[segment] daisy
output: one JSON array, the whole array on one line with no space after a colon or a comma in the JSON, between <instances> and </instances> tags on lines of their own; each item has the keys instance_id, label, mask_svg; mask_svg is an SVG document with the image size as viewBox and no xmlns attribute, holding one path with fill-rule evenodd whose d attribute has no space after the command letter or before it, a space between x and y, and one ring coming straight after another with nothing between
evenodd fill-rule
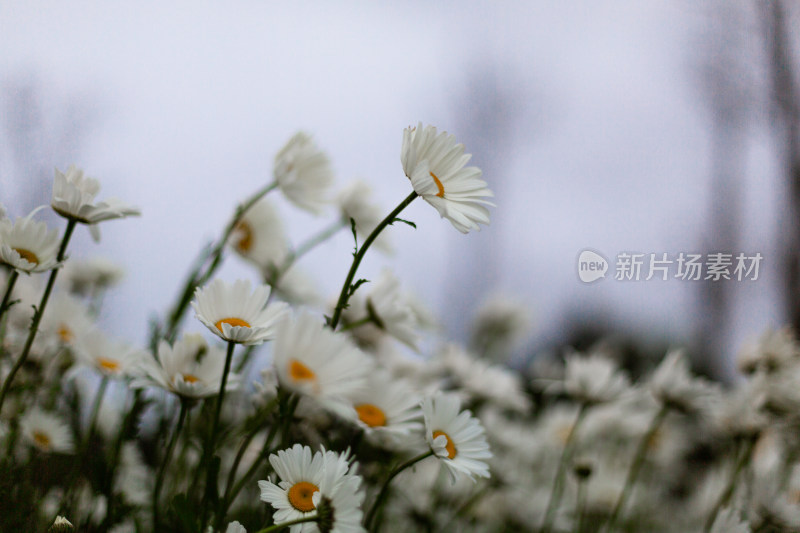
<instances>
[{"instance_id":1,"label":"daisy","mask_svg":"<svg viewBox=\"0 0 800 533\"><path fill-rule=\"evenodd\" d=\"M348 475L342 475L340 468L326 467L319 491L313 494L312 499L319 517L318 528L322 533L361 533L366 531L361 523L363 516L362 506L364 498L364 492L359 490L361 485L361 478L353 473L353 467Z\"/></svg>"},{"instance_id":2,"label":"daisy","mask_svg":"<svg viewBox=\"0 0 800 533\"><path fill-rule=\"evenodd\" d=\"M327 196L328 190L333 180L333 176L328 158L325 153L319 150L309 135L303 132L297 132L278 153L275 158L274 169L274 176L279 187L288 200L300 208L315 214L320 214L328 201Z\"/></svg>"},{"instance_id":3,"label":"daisy","mask_svg":"<svg viewBox=\"0 0 800 533\"><path fill-rule=\"evenodd\" d=\"M378 206L370 201L371 189L367 184L359 180L354 180L340 191L336 199L343 221L349 225L350 218L354 220L357 234L363 241L385 217ZM373 244L382 251L389 253L392 249L386 233L381 233Z\"/></svg>"},{"instance_id":4,"label":"daisy","mask_svg":"<svg viewBox=\"0 0 800 533\"><path fill-rule=\"evenodd\" d=\"M563 387L565 391L569 396L582 403L593 404L607 403L615 400L629 389L629 380L617 367L615 363L601 354L594 354L585 356L576 352L566 356L566 366Z\"/></svg>"},{"instance_id":5,"label":"daisy","mask_svg":"<svg viewBox=\"0 0 800 533\"><path fill-rule=\"evenodd\" d=\"M710 383L691 374L688 362L681 350L673 350L665 356L663 360L655 370L649 380L649 388L652 395L662 404L681 412L698 412L707 410L712 407L714 401L718 396L718 390Z\"/></svg>"},{"instance_id":6,"label":"daisy","mask_svg":"<svg viewBox=\"0 0 800 533\"><path fill-rule=\"evenodd\" d=\"M368 438L381 444L392 446L400 445L413 433L422 429L420 405L420 400L407 383L401 380L395 380L387 372L379 371L371 376L366 388L350 397L358 417L356 421L359 426L363 428Z\"/></svg>"},{"instance_id":7,"label":"daisy","mask_svg":"<svg viewBox=\"0 0 800 533\"><path fill-rule=\"evenodd\" d=\"M472 156L464 153L464 145L455 143L455 137L444 132L438 135L436 127L427 126L423 129L421 121L418 126L405 128L401 152L401 161L405 174L410 180L415 192L433 206L443 218L447 218L455 228L465 234L472 230L480 230L479 224L489 224L489 213L485 205L495 205L483 198L494 196L481 178L482 171L476 167L464 167Z\"/></svg>"},{"instance_id":8,"label":"daisy","mask_svg":"<svg viewBox=\"0 0 800 533\"><path fill-rule=\"evenodd\" d=\"M80 300L68 293L59 293L52 298L45 311L42 321L41 331L57 335L62 344L73 345L77 339L94 327L94 321L91 317L88 307Z\"/></svg>"},{"instance_id":9,"label":"daisy","mask_svg":"<svg viewBox=\"0 0 800 533\"><path fill-rule=\"evenodd\" d=\"M458 475L464 473L472 479L476 476L490 478L488 466L484 460L492 457L486 438L484 429L479 422L468 410L460 412L460 400L454 395L438 393L423 400L422 408L425 424L425 437L431 449L447 469L454 484Z\"/></svg>"},{"instance_id":10,"label":"daisy","mask_svg":"<svg viewBox=\"0 0 800 533\"><path fill-rule=\"evenodd\" d=\"M57 255L60 242L57 229L49 230L44 222L32 220L33 215L39 210L36 209L27 216L18 218L14 224L9 220L0 220L0 263L4 263L20 271L28 273L48 271L58 266Z\"/></svg>"},{"instance_id":11,"label":"daisy","mask_svg":"<svg viewBox=\"0 0 800 533\"><path fill-rule=\"evenodd\" d=\"M51 206L58 214L68 219L90 225L90 229L95 240L99 240L99 231L95 225L99 222L123 217L140 215L139 209L124 203L118 199L112 198L102 202L94 203L95 197L100 189L100 184L96 179L84 176L83 171L71 165L64 174L56 168L52 195Z\"/></svg>"},{"instance_id":12,"label":"daisy","mask_svg":"<svg viewBox=\"0 0 800 533\"><path fill-rule=\"evenodd\" d=\"M406 303L404 296L400 290L400 281L390 270L384 269L368 295L366 303L367 311L375 325L400 341L412 348L416 348L417 336L416 331L417 327L415 314Z\"/></svg>"},{"instance_id":13,"label":"daisy","mask_svg":"<svg viewBox=\"0 0 800 533\"><path fill-rule=\"evenodd\" d=\"M143 356L140 351L110 338L99 329L92 329L78 337L73 346L77 361L96 370L104 376L117 378L129 375L132 369L137 367Z\"/></svg>"},{"instance_id":14,"label":"daisy","mask_svg":"<svg viewBox=\"0 0 800 533\"><path fill-rule=\"evenodd\" d=\"M302 313L285 321L279 330L273 344L273 361L280 383L290 390L313 397L322 403L324 407L348 418L356 418L352 405L347 399L348 395L356 394L366 386L367 378L372 368L371 361L342 334L334 332L309 313Z\"/></svg>"},{"instance_id":15,"label":"daisy","mask_svg":"<svg viewBox=\"0 0 800 533\"><path fill-rule=\"evenodd\" d=\"M48 530L48 533L66 533L74 531L74 527L72 523L63 516L57 516L55 520Z\"/></svg>"},{"instance_id":16,"label":"daisy","mask_svg":"<svg viewBox=\"0 0 800 533\"><path fill-rule=\"evenodd\" d=\"M289 252L289 246L285 234L281 218L277 211L267 197L263 197L245 212L237 224L229 240L229 244L239 256L255 265L262 272L267 273L271 269L281 266Z\"/></svg>"},{"instance_id":17,"label":"daisy","mask_svg":"<svg viewBox=\"0 0 800 533\"><path fill-rule=\"evenodd\" d=\"M44 453L71 453L74 446L72 434L68 425L58 417L43 411L37 407L32 407L20 420L20 430L24 438L32 445Z\"/></svg>"},{"instance_id":18,"label":"daisy","mask_svg":"<svg viewBox=\"0 0 800 533\"><path fill-rule=\"evenodd\" d=\"M277 524L301 518L313 516L317 513L317 507L323 495L329 498L334 497L343 483L348 490L361 481L351 472L347 455L342 455L329 451L319 451L313 454L308 446L296 444L291 448L270 455L269 461L279 479L278 484L262 480L258 482L261 493L261 500L270 504L276 511L273 516L273 521ZM315 523L309 522L291 526L291 533L310 533L320 531ZM320 493L324 487L325 493Z\"/></svg>"},{"instance_id":19,"label":"daisy","mask_svg":"<svg viewBox=\"0 0 800 533\"><path fill-rule=\"evenodd\" d=\"M247 533L245 528L237 521L236 521L229 523L225 533Z\"/></svg>"},{"instance_id":20,"label":"daisy","mask_svg":"<svg viewBox=\"0 0 800 533\"><path fill-rule=\"evenodd\" d=\"M125 272L123 268L109 259L102 257L95 257L88 259L73 259L66 263L58 281L65 283L70 293L82 295L90 295L97 291L101 291L115 286L123 279Z\"/></svg>"},{"instance_id":21,"label":"daisy","mask_svg":"<svg viewBox=\"0 0 800 533\"><path fill-rule=\"evenodd\" d=\"M270 286L260 285L252 291L250 281L238 280L231 285L217 279L202 288L198 287L195 292L195 299L191 304L195 311L198 319L213 333L227 341L249 345L260 344L274 336L277 323L282 319L288 307L283 301L267 305L270 293Z\"/></svg>"},{"instance_id":22,"label":"daisy","mask_svg":"<svg viewBox=\"0 0 800 533\"><path fill-rule=\"evenodd\" d=\"M784 368L800 361L800 347L791 327L787 326L778 330L767 330L756 340L751 340L746 343L737 358L737 365L741 372L748 375L761 371L768 374L775 373Z\"/></svg>"},{"instance_id":23,"label":"daisy","mask_svg":"<svg viewBox=\"0 0 800 533\"><path fill-rule=\"evenodd\" d=\"M190 398L205 398L219 393L226 356L224 350L208 344L200 334L186 334L171 346L164 340L160 341L158 348L158 358L144 357L139 361L138 369L141 375L132 380L131 387L138 388L156 386L180 396ZM239 377L233 373L227 377L226 390L232 390L238 387L240 383Z\"/></svg>"}]
</instances>

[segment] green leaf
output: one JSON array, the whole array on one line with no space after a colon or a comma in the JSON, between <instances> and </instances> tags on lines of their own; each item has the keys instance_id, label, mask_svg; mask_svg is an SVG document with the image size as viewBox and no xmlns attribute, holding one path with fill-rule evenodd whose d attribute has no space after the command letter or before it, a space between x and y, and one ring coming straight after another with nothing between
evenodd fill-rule
<instances>
[{"instance_id":1,"label":"green leaf","mask_svg":"<svg viewBox=\"0 0 800 533\"><path fill-rule=\"evenodd\" d=\"M358 280L350 286L348 297L353 295L359 287L365 283L369 283L369 280L363 278Z\"/></svg>"},{"instance_id":2,"label":"green leaf","mask_svg":"<svg viewBox=\"0 0 800 533\"><path fill-rule=\"evenodd\" d=\"M414 229L418 228L414 222L397 217L395 217L389 225L393 225L395 221L396 222L401 222L406 224L414 228Z\"/></svg>"}]
</instances>

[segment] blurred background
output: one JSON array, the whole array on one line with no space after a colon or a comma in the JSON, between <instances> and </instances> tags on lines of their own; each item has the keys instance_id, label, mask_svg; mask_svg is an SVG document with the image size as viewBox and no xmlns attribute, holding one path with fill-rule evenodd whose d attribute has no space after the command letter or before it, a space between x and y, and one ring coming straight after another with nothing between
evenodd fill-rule
<instances>
[{"instance_id":1,"label":"blurred background","mask_svg":"<svg viewBox=\"0 0 800 533\"><path fill-rule=\"evenodd\" d=\"M199 249L220 233L237 203L272 179L273 156L298 129L308 131L332 159L339 188L355 177L366 181L387 213L412 190L398 161L403 128L421 121L457 135L496 194L491 226L464 236L421 200L402 214L418 225L389 227L395 256L368 255L359 275L373 279L386 264L442 319L448 337L466 342L473 314L487 298L507 298L529 310L530 329L513 364L526 365L535 355L605 336L662 351L668 346L686 346L700 368L724 380L735 376L734 357L741 344L767 328L800 323L800 232L797 224L800 201L800 4L787 1L710 1L436 2L371 3L367 2L70 2L14 0L0 3L0 200L14 218L50 201L53 170L74 163L103 184L99 198L115 196L140 207L143 217L101 224L102 243L93 243L84 227L70 245L72 256L104 255L126 267L126 281L106 299L102 321L108 330L133 342L146 343L149 318L166 311ZM614 280L614 260L620 252L762 254L757 281ZM343 232L300 262L326 299L334 299L349 265L353 237ZM577 254L590 247L611 262L607 278L585 285L577 276ZM330 223L301 213L284 202L278 204L295 244ZM225 263L221 278L256 277L235 257Z\"/></svg>"}]
</instances>

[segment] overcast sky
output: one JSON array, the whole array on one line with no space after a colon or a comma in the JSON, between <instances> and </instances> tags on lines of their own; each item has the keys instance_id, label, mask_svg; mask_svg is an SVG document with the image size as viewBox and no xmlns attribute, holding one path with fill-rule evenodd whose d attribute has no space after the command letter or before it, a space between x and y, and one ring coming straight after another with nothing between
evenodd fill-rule
<instances>
[{"instance_id":1,"label":"overcast sky","mask_svg":"<svg viewBox=\"0 0 800 533\"><path fill-rule=\"evenodd\" d=\"M454 337L463 337L470 306L492 290L509 294L529 305L536 318L532 344L557 335L570 313L595 311L619 327L664 335L678 344L689 338L696 317L693 283L678 280L623 283L609 278L587 286L578 280L575 261L582 248L596 249L612 261L623 250L671 254L697 251L704 245L709 201L709 119L696 76L713 11L694 8L691 1L574 2L290 2L73 2L13 1L0 3L0 109L6 110L19 86L36 86L48 136L68 142L71 124L81 128L81 142L36 155L40 168L65 167L74 162L103 183L102 196L117 196L141 207L142 218L104 223L102 243L94 245L84 230L76 239L72 255L104 254L126 266L127 282L107 300L106 326L136 343L145 340L148 315L165 310L200 246L218 234L239 201L271 179L273 155L297 129L307 130L331 156L340 186L356 176L368 182L387 212L411 191L399 162L402 129L419 121L455 133L497 194L492 225L477 234L461 235L420 200L403 214L419 227L390 227L397 255L389 261L406 285L431 305ZM735 252L763 253L760 280L735 284L736 320L731 328L729 350L783 319L776 305L776 236L779 188L768 134L756 129L748 138L744 184L744 235ZM343 233L299 265L318 278L319 289L332 298L346 274L352 241ZM16 217L15 202L29 181L7 140L0 144L0 199ZM294 243L328 223L279 204ZM487 142L474 122L493 101L501 111L484 113L498 128ZM229 279L253 274L232 258L219 275ZM364 262L363 275L373 278L387 261L377 255ZM475 261L485 275L473 280L460 272Z\"/></svg>"}]
</instances>

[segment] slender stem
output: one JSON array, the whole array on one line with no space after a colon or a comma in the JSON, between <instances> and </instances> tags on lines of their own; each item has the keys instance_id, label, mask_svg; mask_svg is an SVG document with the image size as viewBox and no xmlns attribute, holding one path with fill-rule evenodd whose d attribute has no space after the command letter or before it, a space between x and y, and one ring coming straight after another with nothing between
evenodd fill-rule
<instances>
[{"instance_id":1,"label":"slender stem","mask_svg":"<svg viewBox=\"0 0 800 533\"><path fill-rule=\"evenodd\" d=\"M180 399L180 410L178 422L169 443L164 457L157 475L153 496L153 527L154 531L158 531L159 527L159 499L167 467L169 465L174 449L184 425L185 420L189 409L189 402L182 398Z\"/></svg>"},{"instance_id":2,"label":"slender stem","mask_svg":"<svg viewBox=\"0 0 800 533\"><path fill-rule=\"evenodd\" d=\"M220 265L224 248L229 238L247 211L257 202L268 193L277 187L277 182L272 182L261 189L243 203L238 206L233 217L225 228L219 240L210 251L207 257L201 257L196 268L189 275L179 298L170 314L165 336L170 342L174 341L182 317L190 302L196 288L206 283ZM209 262L205 270L201 273L206 262Z\"/></svg>"},{"instance_id":3,"label":"slender stem","mask_svg":"<svg viewBox=\"0 0 800 533\"><path fill-rule=\"evenodd\" d=\"M47 303L55 282L58 273L60 269L57 268L52 270L42 298L34 315L26 342L22 352L7 376L0 391L0 412L2 412L2 407L13 380L16 374L26 361L38 330ZM68 243L77 223L75 219L68 219L67 225L60 246L57 256L57 262L63 261Z\"/></svg>"},{"instance_id":4,"label":"slender stem","mask_svg":"<svg viewBox=\"0 0 800 533\"><path fill-rule=\"evenodd\" d=\"M343 311L347 306L347 303L351 294L351 285L361 261L372 243L382 231L386 227L394 222L396 217L419 195L414 191L407 197L384 219L378 224L363 243L355 255L350 269L343 285L332 317L329 324L331 329L335 330L337 326Z\"/></svg>"},{"instance_id":5,"label":"slender stem","mask_svg":"<svg viewBox=\"0 0 800 533\"><path fill-rule=\"evenodd\" d=\"M737 459L725 489L721 494L708 517L705 524L704 532L709 532L719 512L730 500L734 492L739 477L742 471L748 464L752 456L752 452L757 438L749 438L741 444Z\"/></svg>"},{"instance_id":6,"label":"slender stem","mask_svg":"<svg viewBox=\"0 0 800 533\"><path fill-rule=\"evenodd\" d=\"M290 521L279 524L276 524L260 530L256 533L273 533L278 532L293 525L310 522L318 522L318 516L316 515L306 517L300 518Z\"/></svg>"},{"instance_id":7,"label":"slender stem","mask_svg":"<svg viewBox=\"0 0 800 533\"><path fill-rule=\"evenodd\" d=\"M576 504L574 523L575 522L574 533L581 533L584 529L584 523L586 514L587 496L587 480L584 478L579 478L578 482Z\"/></svg>"},{"instance_id":8,"label":"slender stem","mask_svg":"<svg viewBox=\"0 0 800 533\"><path fill-rule=\"evenodd\" d=\"M367 530L371 530L371 525L379 508L380 508L386 496L390 483L399 473L426 458L434 455L434 451L430 450L401 464L392 471L382 486L380 491L368 513L365 519L364 525Z\"/></svg>"},{"instance_id":9,"label":"slender stem","mask_svg":"<svg viewBox=\"0 0 800 533\"><path fill-rule=\"evenodd\" d=\"M97 390L91 411L85 444L85 449L88 451L93 436L96 430L97 421L101 404L109 381L108 375L103 375Z\"/></svg>"},{"instance_id":10,"label":"slender stem","mask_svg":"<svg viewBox=\"0 0 800 533\"><path fill-rule=\"evenodd\" d=\"M291 252L287 256L272 277L270 285L274 285L281 276L290 269L292 265L304 255L317 246L324 242L337 233L346 226L346 221L339 219L332 224L324 229L301 244Z\"/></svg>"},{"instance_id":11,"label":"slender stem","mask_svg":"<svg viewBox=\"0 0 800 533\"><path fill-rule=\"evenodd\" d=\"M0 321L9 306L8 304L15 284L19 276L19 271L12 269L8 279L8 283L3 299L1 304L0 302Z\"/></svg>"},{"instance_id":12,"label":"slender stem","mask_svg":"<svg viewBox=\"0 0 800 533\"><path fill-rule=\"evenodd\" d=\"M668 406L663 404L652 420L648 429L639 442L638 446L626 478L625 484L606 527L605 531L610 533L614 530L617 521L621 515L628 498L632 492L633 487L640 470L644 463L649 445L665 418L669 410Z\"/></svg>"},{"instance_id":13,"label":"slender stem","mask_svg":"<svg viewBox=\"0 0 800 533\"><path fill-rule=\"evenodd\" d=\"M277 431L278 424L273 424L266 439L263 447L259 455L245 474L233 488L231 493L226 497L226 505L230 505L235 499L238 494L255 473L261 463L268 455L271 443Z\"/></svg>"},{"instance_id":14,"label":"slender stem","mask_svg":"<svg viewBox=\"0 0 800 533\"><path fill-rule=\"evenodd\" d=\"M343 332L354 329L363 325L365 325L373 321L372 316L368 316L350 323L348 323L339 330Z\"/></svg>"},{"instance_id":15,"label":"slender stem","mask_svg":"<svg viewBox=\"0 0 800 533\"><path fill-rule=\"evenodd\" d=\"M211 460L213 456L218 429L220 416L224 399L227 379L230 371L231 363L236 342L228 341L227 353L218 396L216 404L215 411L210 433L206 443L203 466L206 468L206 486L201 509L202 529L205 530L208 505L209 486L213 483L217 483L217 479L212 479Z\"/></svg>"},{"instance_id":16,"label":"slender stem","mask_svg":"<svg viewBox=\"0 0 800 533\"><path fill-rule=\"evenodd\" d=\"M563 483L566 469L574 448L575 436L589 409L589 404L584 402L581 405L574 421L566 438L557 469L556 476L554 480L547 507L544 520L540 532L545 533L551 530L555 516L563 491Z\"/></svg>"}]
</instances>

